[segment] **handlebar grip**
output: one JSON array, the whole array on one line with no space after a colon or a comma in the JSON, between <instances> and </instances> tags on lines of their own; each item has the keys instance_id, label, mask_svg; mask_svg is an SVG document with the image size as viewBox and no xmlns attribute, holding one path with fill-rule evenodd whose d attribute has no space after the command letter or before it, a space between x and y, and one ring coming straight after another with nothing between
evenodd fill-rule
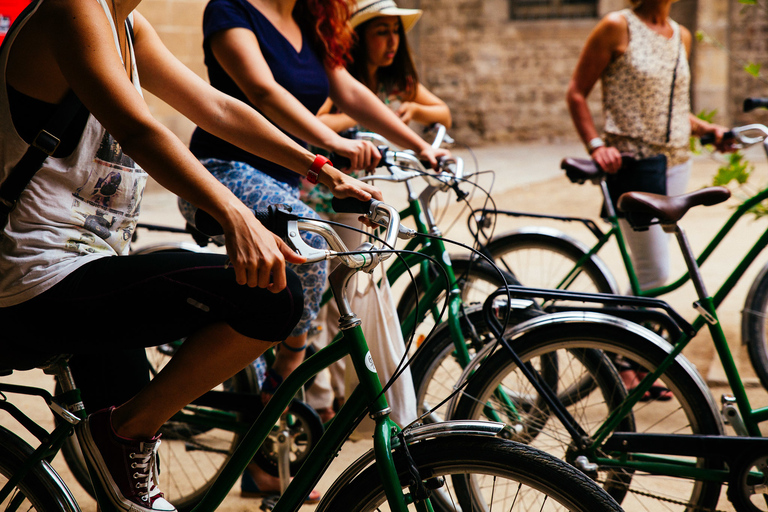
<instances>
[{"instance_id":1,"label":"handlebar grip","mask_svg":"<svg viewBox=\"0 0 768 512\"><path fill-rule=\"evenodd\" d=\"M194 223L197 230L208 236L215 236L223 234L223 228L212 216L202 209L198 209L195 213L195 219Z\"/></svg>"},{"instance_id":2,"label":"handlebar grip","mask_svg":"<svg viewBox=\"0 0 768 512\"><path fill-rule=\"evenodd\" d=\"M269 205L266 209L258 209L254 211L255 218L269 231L282 237L284 236L286 215L290 215L290 209L287 205ZM195 214L195 226L197 230L208 236L217 236L223 234L223 227L210 214L203 210L198 209ZM280 214L283 214L282 220Z\"/></svg>"},{"instance_id":3,"label":"handlebar grip","mask_svg":"<svg viewBox=\"0 0 768 512\"><path fill-rule=\"evenodd\" d=\"M745 98L743 105L743 111L748 112L753 110L757 108L768 108L768 98Z\"/></svg>"},{"instance_id":4,"label":"handlebar grip","mask_svg":"<svg viewBox=\"0 0 768 512\"><path fill-rule=\"evenodd\" d=\"M714 134L709 133L700 137L700 143L703 145L710 145L715 143L715 138ZM729 130L723 134L723 140L727 139L734 138L735 134Z\"/></svg>"},{"instance_id":5,"label":"handlebar grip","mask_svg":"<svg viewBox=\"0 0 768 512\"><path fill-rule=\"evenodd\" d=\"M351 167L351 160L343 156L334 153L329 154L329 159L334 167L337 169L346 169Z\"/></svg>"},{"instance_id":6,"label":"handlebar grip","mask_svg":"<svg viewBox=\"0 0 768 512\"><path fill-rule=\"evenodd\" d=\"M367 201L362 201L355 198L349 198L341 199L333 197L332 202L332 206L335 212L340 213L351 213L368 214L370 211L371 205L374 199L371 199Z\"/></svg>"}]
</instances>

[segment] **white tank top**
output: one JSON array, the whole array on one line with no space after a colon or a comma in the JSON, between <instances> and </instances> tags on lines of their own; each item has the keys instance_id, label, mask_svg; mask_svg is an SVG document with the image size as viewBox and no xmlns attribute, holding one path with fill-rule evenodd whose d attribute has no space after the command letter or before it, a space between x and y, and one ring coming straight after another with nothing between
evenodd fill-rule
<instances>
[{"instance_id":1,"label":"white tank top","mask_svg":"<svg viewBox=\"0 0 768 512\"><path fill-rule=\"evenodd\" d=\"M77 268L97 258L127 254L131 237L134 231L147 178L147 174L127 156L93 116L89 116L81 139L73 153L65 158L48 157L21 195L15 209L10 213L7 225L0 236L0 308L22 303L52 287ZM4 181L13 167L29 147L15 130L10 114L5 73L9 51L19 30L44 0L37 0L29 11L9 33L0 52L0 182ZM112 27L116 46L120 52L117 32L105 1L93 0L100 2ZM133 85L141 92L135 65L131 65ZM130 43L130 62L135 62L133 48Z\"/></svg>"}]
</instances>

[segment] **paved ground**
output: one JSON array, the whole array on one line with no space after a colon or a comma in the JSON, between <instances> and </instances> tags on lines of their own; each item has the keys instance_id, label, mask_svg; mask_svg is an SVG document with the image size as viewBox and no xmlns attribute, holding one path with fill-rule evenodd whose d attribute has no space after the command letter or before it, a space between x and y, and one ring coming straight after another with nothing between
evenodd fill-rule
<instances>
[{"instance_id":1,"label":"paved ground","mask_svg":"<svg viewBox=\"0 0 768 512\"><path fill-rule=\"evenodd\" d=\"M559 163L564 156L585 156L580 145L561 145L528 145L480 148L471 153L465 150L456 150L467 162L468 169L473 169L472 158L476 158L479 170L496 170L493 197L500 209L579 215L596 218L599 200L595 187L571 185L561 174ZM747 273L744 279L722 306L723 323L733 343L738 365L749 385L754 405L767 405L768 396L758 385L744 353L738 342L740 312L750 281L758 270L758 265ZM745 250L748 242L766 227L766 222L748 220L728 239L722 250L717 250L703 273L713 291ZM733 203L709 208L697 208L685 218L682 224L689 234L695 251L699 251L726 217ZM177 212L174 198L153 185L148 191L142 208L142 221L181 226L183 222ZM713 362L713 354L706 336L701 336L685 352L707 378L716 396L724 392L722 373ZM447 232L448 236L461 240L468 240L465 222L466 214L460 210L460 205L448 204L442 226L454 225ZM324 489L333 475L348 464L369 446L365 440L348 445L334 463L328 477L321 483L320 490ZM704 156L696 159L690 188L694 189L709 183L718 163ZM693 299L693 289L686 287L667 298L689 319L694 318L690 306ZM221 509L229 511L253 509L259 501L239 498L238 490L234 490ZM21 382L35 382L52 389L50 378L39 372L17 372L10 380ZM768 182L764 155L753 151L748 156L759 165L753 182L761 186ZM621 286L625 286L626 278L622 277L616 251L608 250L604 258L615 274ZM95 510L95 503L73 481L72 488L85 512ZM168 236L142 232L136 245L144 245L167 240ZM400 205L404 194L400 188L386 188L385 193L386 200ZM34 416L46 422L51 415L43 408L33 408L33 404L23 404L24 410L34 410ZM503 231L532 221L506 220L500 222L498 230ZM53 464L70 483L71 477L62 461L58 459ZM558 226L578 238L585 236L568 226ZM675 259L673 266L676 274L682 271L682 263ZM482 181L487 187L490 183L490 176L485 175ZM761 257L758 263L763 264L767 258ZM722 508L728 510L730 505L724 504ZM7 424L4 418L0 418L0 423Z\"/></svg>"}]
</instances>

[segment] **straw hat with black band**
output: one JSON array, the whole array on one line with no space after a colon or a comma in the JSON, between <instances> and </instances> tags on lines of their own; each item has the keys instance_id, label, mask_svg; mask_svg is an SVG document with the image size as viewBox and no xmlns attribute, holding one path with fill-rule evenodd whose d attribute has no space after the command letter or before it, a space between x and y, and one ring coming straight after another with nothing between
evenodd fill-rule
<instances>
[{"instance_id":1,"label":"straw hat with black band","mask_svg":"<svg viewBox=\"0 0 768 512\"><path fill-rule=\"evenodd\" d=\"M405 32L409 31L422 15L422 10L418 9L407 9L399 8L393 0L359 0L356 4L354 11L350 18L350 22L353 28L355 28L365 22L376 17L383 16L399 16Z\"/></svg>"}]
</instances>

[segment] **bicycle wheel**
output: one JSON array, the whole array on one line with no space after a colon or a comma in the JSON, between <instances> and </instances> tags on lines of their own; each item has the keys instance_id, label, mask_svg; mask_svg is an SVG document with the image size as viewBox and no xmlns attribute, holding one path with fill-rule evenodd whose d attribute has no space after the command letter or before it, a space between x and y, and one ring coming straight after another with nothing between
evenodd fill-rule
<instances>
[{"instance_id":1,"label":"bicycle wheel","mask_svg":"<svg viewBox=\"0 0 768 512\"><path fill-rule=\"evenodd\" d=\"M608 387L610 380L605 376L617 372L611 361L616 355L649 370L655 369L671 347L658 337L655 342L643 336L641 328L631 324L622 327L611 320L600 323L579 318L574 314L560 316L568 321L559 323L546 321L511 340L521 360L540 370L544 365L551 372L553 359L558 372L556 393L569 398L568 411L590 436L617 405L617 399ZM577 455L571 438L560 422L548 411L545 400L538 394L502 349L484 361L470 380L450 419L487 418L492 411L494 417L504 417L518 434L516 440L527 442L556 456L572 461ZM704 383L692 368L687 368L677 359L662 377L663 384L675 395L670 401L637 402L631 412L632 426L626 422L617 429L637 432L722 435L722 427L715 407ZM720 490L720 483L673 478L616 467L596 467L599 482L629 512L636 510L685 510L689 507L715 508ZM703 467L720 468L723 462L702 456L682 460ZM571 388L586 381L599 383L595 390L577 399ZM500 388L504 397L513 397L512 406L498 399Z\"/></svg>"},{"instance_id":2,"label":"bicycle wheel","mask_svg":"<svg viewBox=\"0 0 768 512\"><path fill-rule=\"evenodd\" d=\"M439 325L433 334L423 342L415 356L411 358L411 372L420 414L430 411L442 401L452 394L459 378L463 372L462 365L457 358L456 345L448 324L444 323ZM486 343L496 341L482 316L482 306L466 307L466 317L461 320L463 338L458 342L464 344L471 357L481 350ZM513 311L510 320L511 326L540 314L537 310L527 310ZM445 416L448 405L445 404L424 419L429 422L440 422Z\"/></svg>"},{"instance_id":3,"label":"bicycle wheel","mask_svg":"<svg viewBox=\"0 0 768 512\"><path fill-rule=\"evenodd\" d=\"M13 490L7 499L0 503L3 511L12 512L20 511L57 512L79 512L79 508L66 485L48 463L43 462L33 467L30 471ZM0 427L0 488L4 487L12 476L17 475L34 450L24 441L4 427Z\"/></svg>"},{"instance_id":4,"label":"bicycle wheel","mask_svg":"<svg viewBox=\"0 0 768 512\"><path fill-rule=\"evenodd\" d=\"M618 293L612 275L597 257L593 257L586 260L579 271L565 285L566 277L588 251L582 244L560 233L550 230L525 231L521 230L493 238L486 246L498 266L516 277L521 284L531 287L553 289L559 288L582 292Z\"/></svg>"},{"instance_id":5,"label":"bicycle wheel","mask_svg":"<svg viewBox=\"0 0 768 512\"><path fill-rule=\"evenodd\" d=\"M768 266L765 266L753 283L745 301L744 310L742 316L742 341L746 344L751 363L763 387L768 391L768 284Z\"/></svg>"},{"instance_id":6,"label":"bicycle wheel","mask_svg":"<svg viewBox=\"0 0 768 512\"><path fill-rule=\"evenodd\" d=\"M408 448L414 464L430 491L430 499L435 510L446 512L453 510L470 511L550 511L619 512L621 508L593 482L575 468L545 453L520 444L497 438L449 435L435 438L413 444ZM382 483L375 465L371 465L318 504L318 512L334 511L359 512L388 509ZM402 487L413 489L412 474L401 450L395 453L395 462Z\"/></svg>"},{"instance_id":7,"label":"bicycle wheel","mask_svg":"<svg viewBox=\"0 0 768 512\"><path fill-rule=\"evenodd\" d=\"M162 442L158 454L161 466L159 477L159 486L168 500L182 512L192 509L205 494L225 465L240 440L240 434L229 430L213 426L216 422L233 413L208 407L189 405L186 410L195 414L195 423L171 420L161 427ZM94 495L85 461L76 436L72 435L66 440L62 448L62 453L68 466L77 480L89 494ZM222 387L237 392L249 393L253 390L254 378L251 367L247 367ZM159 370L170 357L173 351L169 345L147 349L148 357L153 368Z\"/></svg>"}]
</instances>

